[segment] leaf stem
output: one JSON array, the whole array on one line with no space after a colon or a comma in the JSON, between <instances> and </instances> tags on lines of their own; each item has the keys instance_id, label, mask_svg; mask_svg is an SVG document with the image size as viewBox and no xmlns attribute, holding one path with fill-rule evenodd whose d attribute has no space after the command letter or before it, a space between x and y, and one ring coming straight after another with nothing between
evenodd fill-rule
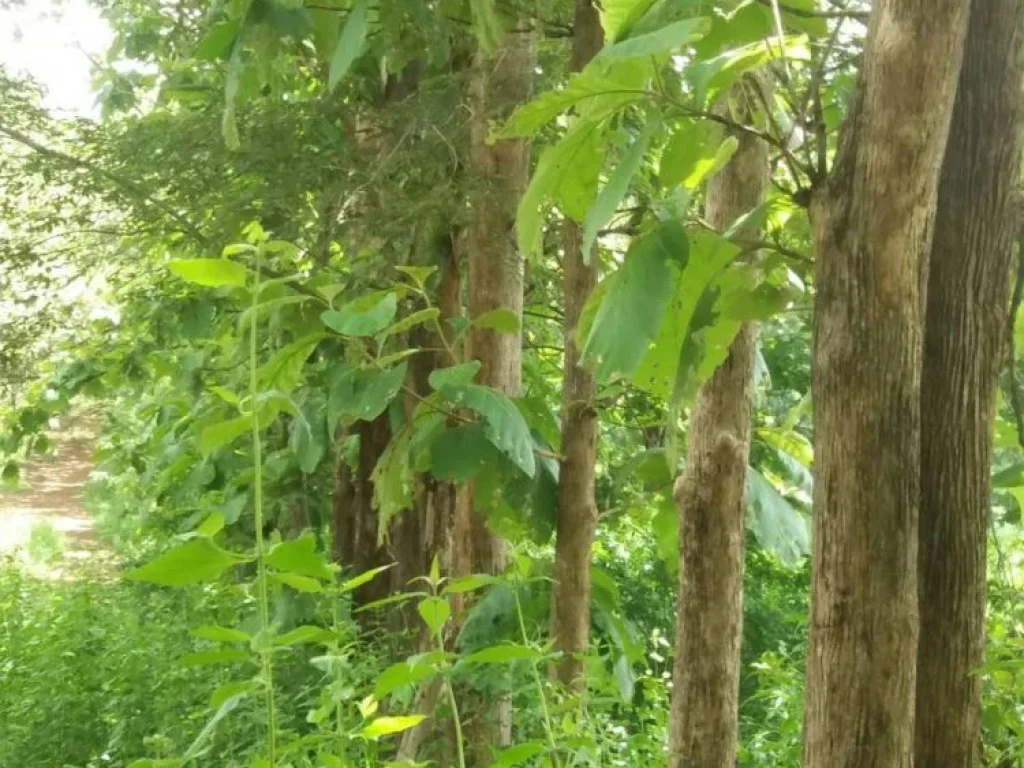
<instances>
[{"instance_id":1,"label":"leaf stem","mask_svg":"<svg viewBox=\"0 0 1024 768\"><path fill-rule=\"evenodd\" d=\"M252 441L254 472L254 518L257 566L257 593L262 640L259 649L262 673L266 690L267 729L267 745L270 768L274 768L276 760L276 718L273 673L273 665L270 652L268 635L270 630L269 613L269 600L263 534L262 453L260 434L258 399L258 335L256 317L260 288L262 246L256 250L255 261L253 299L253 321L250 326L250 396L252 404Z\"/></svg>"}]
</instances>

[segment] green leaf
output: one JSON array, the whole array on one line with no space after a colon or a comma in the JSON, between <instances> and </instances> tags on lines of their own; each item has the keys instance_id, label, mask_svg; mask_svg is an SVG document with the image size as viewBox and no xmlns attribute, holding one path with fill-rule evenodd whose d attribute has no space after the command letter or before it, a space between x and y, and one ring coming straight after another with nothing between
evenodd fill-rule
<instances>
[{"instance_id":1,"label":"green leaf","mask_svg":"<svg viewBox=\"0 0 1024 768\"><path fill-rule=\"evenodd\" d=\"M517 333L520 329L520 318L516 312L507 308L497 308L486 312L473 319L471 325L476 328L496 331L502 333Z\"/></svg>"},{"instance_id":2,"label":"green leaf","mask_svg":"<svg viewBox=\"0 0 1024 768\"><path fill-rule=\"evenodd\" d=\"M583 226L583 234L581 242L581 252L584 263L589 264L592 249L601 228L612 217L628 191L630 183L640 168L653 130L649 128L639 137L633 143L598 195L593 205L587 213Z\"/></svg>"},{"instance_id":3,"label":"green leaf","mask_svg":"<svg viewBox=\"0 0 1024 768\"><path fill-rule=\"evenodd\" d=\"M364 307L362 302L358 300L338 310L329 310L322 313L321 318L325 325L341 335L361 337L372 336L385 328L392 322L397 310L397 297L393 292L389 292L368 307Z\"/></svg>"},{"instance_id":4,"label":"green leaf","mask_svg":"<svg viewBox=\"0 0 1024 768\"><path fill-rule=\"evenodd\" d=\"M366 571L342 583L339 589L340 593L347 593L371 581L378 575L394 567L395 562L387 565L376 567Z\"/></svg>"},{"instance_id":5,"label":"green leaf","mask_svg":"<svg viewBox=\"0 0 1024 768\"><path fill-rule=\"evenodd\" d=\"M212 737L219 723L239 705L248 696L245 691L231 696L223 701L213 716L207 723L190 746L183 757L183 764L188 763L202 753L203 749Z\"/></svg>"},{"instance_id":6,"label":"green leaf","mask_svg":"<svg viewBox=\"0 0 1024 768\"><path fill-rule=\"evenodd\" d=\"M394 335L402 332L416 325L432 322L440 315L440 310L434 307L430 307L410 314L395 323L386 329L382 333L386 335Z\"/></svg>"},{"instance_id":7,"label":"green leaf","mask_svg":"<svg viewBox=\"0 0 1024 768\"><path fill-rule=\"evenodd\" d=\"M605 37L609 42L614 43L625 38L639 19L654 5L655 0L605 0L601 4L601 22L605 33Z\"/></svg>"},{"instance_id":8,"label":"green leaf","mask_svg":"<svg viewBox=\"0 0 1024 768\"><path fill-rule=\"evenodd\" d=\"M497 753L495 761L490 764L490 768L511 768L545 753L548 749L542 741L531 741L515 745L504 749Z\"/></svg>"},{"instance_id":9,"label":"green leaf","mask_svg":"<svg viewBox=\"0 0 1024 768\"><path fill-rule=\"evenodd\" d=\"M196 530L196 535L208 538L212 538L224 528L225 522L223 515L219 512L215 511L208 516Z\"/></svg>"},{"instance_id":10,"label":"green leaf","mask_svg":"<svg viewBox=\"0 0 1024 768\"><path fill-rule=\"evenodd\" d=\"M669 190L682 184L689 189L695 189L707 175L705 169L711 166L724 138L724 127L708 120L686 120L680 122L669 139L662 153L659 168L659 181L664 188Z\"/></svg>"},{"instance_id":11,"label":"green leaf","mask_svg":"<svg viewBox=\"0 0 1024 768\"><path fill-rule=\"evenodd\" d=\"M436 478L459 483L467 482L496 458L495 448L488 438L482 425L470 424L446 428L432 440L430 448L430 471Z\"/></svg>"},{"instance_id":12,"label":"green leaf","mask_svg":"<svg viewBox=\"0 0 1024 768\"><path fill-rule=\"evenodd\" d=\"M176 275L187 281L201 286L210 287L235 286L244 287L246 283L246 268L241 264L225 259L175 259L168 262L168 269Z\"/></svg>"},{"instance_id":13,"label":"green leaf","mask_svg":"<svg viewBox=\"0 0 1024 768\"><path fill-rule=\"evenodd\" d=\"M273 644L277 647L286 647L299 644L317 643L328 644L337 639L336 633L324 628L311 625L303 625L275 638Z\"/></svg>"},{"instance_id":14,"label":"green leaf","mask_svg":"<svg viewBox=\"0 0 1024 768\"><path fill-rule=\"evenodd\" d=\"M427 279L439 269L435 266L418 266L402 265L394 267L395 269L409 276L420 289L424 289Z\"/></svg>"},{"instance_id":15,"label":"green leaf","mask_svg":"<svg viewBox=\"0 0 1024 768\"><path fill-rule=\"evenodd\" d=\"M594 367L597 378L604 381L619 376L630 376L641 363L651 340L656 336L672 291L674 271L687 262L689 246L685 230L677 220L662 221L651 231L634 240L626 256L622 267L608 279L609 284L589 330L581 355L582 364Z\"/></svg>"},{"instance_id":16,"label":"green leaf","mask_svg":"<svg viewBox=\"0 0 1024 768\"><path fill-rule=\"evenodd\" d=\"M401 389L406 377L408 362L402 363L389 369L361 372L356 378L354 390L354 400L347 412L358 419L372 421L382 414Z\"/></svg>"},{"instance_id":17,"label":"green leaf","mask_svg":"<svg viewBox=\"0 0 1024 768\"><path fill-rule=\"evenodd\" d=\"M701 16L669 24L655 31L627 39L605 47L595 59L604 62L618 61L638 57L663 55L672 53L704 36L711 28L709 19Z\"/></svg>"},{"instance_id":18,"label":"green leaf","mask_svg":"<svg viewBox=\"0 0 1024 768\"><path fill-rule=\"evenodd\" d=\"M606 130L593 121L578 122L557 144L544 149L517 210L516 229L519 248L527 257L540 255L544 217L550 203L556 203L564 214L577 221L583 220L597 192L598 180L604 162Z\"/></svg>"},{"instance_id":19,"label":"green leaf","mask_svg":"<svg viewBox=\"0 0 1024 768\"><path fill-rule=\"evenodd\" d=\"M688 374L700 365L701 359L692 353L684 362L682 357L693 334L701 323L714 321L714 303L718 294L717 281L740 251L738 247L713 232L698 232L691 235L688 256L684 259L682 272L673 274L666 286L670 294L667 310L660 319L653 345L644 350L643 359L633 375L633 382L645 390L667 398L676 390L693 384Z\"/></svg>"},{"instance_id":20,"label":"green leaf","mask_svg":"<svg viewBox=\"0 0 1024 768\"><path fill-rule=\"evenodd\" d=\"M505 34L501 19L497 11L495 0L470 0L470 7L472 15L473 29L481 49L489 55L495 51Z\"/></svg>"},{"instance_id":21,"label":"green leaf","mask_svg":"<svg viewBox=\"0 0 1024 768\"><path fill-rule=\"evenodd\" d=\"M447 583L442 591L442 594L460 594L477 590L483 587L499 583L500 580L495 576L484 574L475 574L466 576L454 578Z\"/></svg>"},{"instance_id":22,"label":"green leaf","mask_svg":"<svg viewBox=\"0 0 1024 768\"><path fill-rule=\"evenodd\" d=\"M255 680L246 680L244 681L234 681L221 684L210 696L209 706L214 708L219 707L228 699L236 695L250 693L256 690L259 687Z\"/></svg>"},{"instance_id":23,"label":"green leaf","mask_svg":"<svg viewBox=\"0 0 1024 768\"><path fill-rule=\"evenodd\" d=\"M473 380L480 369L481 363L475 360L446 368L436 369L431 372L428 379L430 385L436 392L447 386L456 386L468 384Z\"/></svg>"},{"instance_id":24,"label":"green leaf","mask_svg":"<svg viewBox=\"0 0 1024 768\"><path fill-rule=\"evenodd\" d=\"M307 360L320 342L328 336L326 334L317 332L296 340L279 349L259 370L259 377L264 389L273 389L285 394L291 393L300 383Z\"/></svg>"},{"instance_id":25,"label":"green leaf","mask_svg":"<svg viewBox=\"0 0 1024 768\"><path fill-rule=\"evenodd\" d=\"M252 416L241 416L236 418L215 423L205 428L200 436L199 443L200 455L207 457L220 448L230 444L243 435L248 434L252 429Z\"/></svg>"},{"instance_id":26,"label":"green leaf","mask_svg":"<svg viewBox=\"0 0 1024 768\"><path fill-rule=\"evenodd\" d=\"M247 661L251 658L249 653L241 650L222 649L220 650L210 650L198 652L186 655L181 659L180 664L187 667L195 666L228 664Z\"/></svg>"},{"instance_id":27,"label":"green leaf","mask_svg":"<svg viewBox=\"0 0 1024 768\"><path fill-rule=\"evenodd\" d=\"M211 26L197 46L193 55L195 59L206 61L216 61L228 55L241 28L243 19L240 17L219 22Z\"/></svg>"},{"instance_id":28,"label":"green leaf","mask_svg":"<svg viewBox=\"0 0 1024 768\"><path fill-rule=\"evenodd\" d=\"M534 477L536 467L532 437L527 423L513 402L506 396L492 388L474 384L446 385L441 390L442 397L457 406L467 408L481 415L485 425L485 434L490 442L510 459L529 477Z\"/></svg>"},{"instance_id":29,"label":"green leaf","mask_svg":"<svg viewBox=\"0 0 1024 768\"><path fill-rule=\"evenodd\" d=\"M697 104L712 104L745 74L760 69L772 61L783 56L789 60L809 60L810 53L805 36L789 36L780 41L776 38L756 42L727 51L710 59L698 61L687 68L686 73L694 86Z\"/></svg>"},{"instance_id":30,"label":"green leaf","mask_svg":"<svg viewBox=\"0 0 1024 768\"><path fill-rule=\"evenodd\" d=\"M382 699L394 692L408 686L416 685L437 676L438 670L434 662L435 657L441 654L434 653L418 656L392 665L377 676L374 688L374 696L378 699Z\"/></svg>"},{"instance_id":31,"label":"green leaf","mask_svg":"<svg viewBox=\"0 0 1024 768\"><path fill-rule=\"evenodd\" d=\"M276 582L287 586L299 592L311 594L323 592L323 588L320 582L313 578L292 573L280 572L268 572L268 578Z\"/></svg>"},{"instance_id":32,"label":"green leaf","mask_svg":"<svg viewBox=\"0 0 1024 768\"><path fill-rule=\"evenodd\" d=\"M390 441L375 467L371 477L374 490L374 503L378 509L378 539L382 540L395 516L412 504L413 497L409 461L409 447L414 431L411 425L407 423Z\"/></svg>"},{"instance_id":33,"label":"green leaf","mask_svg":"<svg viewBox=\"0 0 1024 768\"><path fill-rule=\"evenodd\" d=\"M764 548L788 565L793 565L810 551L810 537L806 519L803 514L794 508L766 477L750 466L747 472L747 488L748 508L747 525Z\"/></svg>"},{"instance_id":34,"label":"green leaf","mask_svg":"<svg viewBox=\"0 0 1024 768\"><path fill-rule=\"evenodd\" d=\"M241 555L223 550L206 538L196 537L160 555L148 563L125 574L126 579L164 585L176 586L213 580L226 570L241 563L250 562L253 558L247 555Z\"/></svg>"},{"instance_id":35,"label":"green leaf","mask_svg":"<svg viewBox=\"0 0 1024 768\"><path fill-rule=\"evenodd\" d=\"M368 12L369 4L368 0L356 0L349 14L348 19L341 33L330 64L328 79L328 87L331 92L346 74L355 60L361 55L366 41L368 25Z\"/></svg>"},{"instance_id":36,"label":"green leaf","mask_svg":"<svg viewBox=\"0 0 1024 768\"><path fill-rule=\"evenodd\" d=\"M441 597L431 596L420 601L417 606L418 611L424 622L432 635L437 635L447 622L451 614L450 606L447 600Z\"/></svg>"},{"instance_id":37,"label":"green leaf","mask_svg":"<svg viewBox=\"0 0 1024 768\"><path fill-rule=\"evenodd\" d=\"M543 658L543 654L533 648L513 643L504 643L482 649L471 654L463 659L467 663L474 663L493 664L527 660L537 661Z\"/></svg>"},{"instance_id":38,"label":"green leaf","mask_svg":"<svg viewBox=\"0 0 1024 768\"><path fill-rule=\"evenodd\" d=\"M533 136L545 125L569 109L577 105L589 107L586 114L588 120L596 120L620 109L631 102L648 97L643 90L624 88L620 83L599 77L591 73L576 73L563 89L546 91L531 101L517 108L504 126L495 132L492 137L498 139Z\"/></svg>"},{"instance_id":39,"label":"green leaf","mask_svg":"<svg viewBox=\"0 0 1024 768\"><path fill-rule=\"evenodd\" d=\"M366 739L373 740L405 731L416 726L425 719L425 715L407 715L405 716L383 716L376 719L359 731L358 735Z\"/></svg>"},{"instance_id":40,"label":"green leaf","mask_svg":"<svg viewBox=\"0 0 1024 768\"><path fill-rule=\"evenodd\" d=\"M327 561L325 555L317 551L315 538L312 533L306 533L298 538L280 542L274 545L268 552L265 559L266 564L278 570L317 578L329 581L333 580L335 573Z\"/></svg>"},{"instance_id":41,"label":"green leaf","mask_svg":"<svg viewBox=\"0 0 1024 768\"><path fill-rule=\"evenodd\" d=\"M210 625L198 627L190 632L194 637L215 642L250 642L251 638L248 634L241 630L237 629Z\"/></svg>"}]
</instances>

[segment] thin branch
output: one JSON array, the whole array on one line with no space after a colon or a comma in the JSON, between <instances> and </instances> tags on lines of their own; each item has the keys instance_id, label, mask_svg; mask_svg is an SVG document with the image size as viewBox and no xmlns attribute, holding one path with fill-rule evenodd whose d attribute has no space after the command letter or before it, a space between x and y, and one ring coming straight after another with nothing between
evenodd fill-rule
<instances>
[{"instance_id":1,"label":"thin branch","mask_svg":"<svg viewBox=\"0 0 1024 768\"><path fill-rule=\"evenodd\" d=\"M201 245L208 246L211 242L200 230L183 216L155 197L147 190L135 182L110 172L90 161L79 158L40 143L26 134L13 128L0 124L0 136L4 136L31 149L40 154L88 171L112 183L138 202L154 208L177 224L181 232L188 235Z\"/></svg>"}]
</instances>

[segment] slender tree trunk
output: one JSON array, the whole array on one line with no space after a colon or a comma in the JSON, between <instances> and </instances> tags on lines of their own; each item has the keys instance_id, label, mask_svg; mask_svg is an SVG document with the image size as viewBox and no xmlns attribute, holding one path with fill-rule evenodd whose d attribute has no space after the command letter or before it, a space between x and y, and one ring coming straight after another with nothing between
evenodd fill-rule
<instances>
[{"instance_id":1,"label":"slender tree trunk","mask_svg":"<svg viewBox=\"0 0 1024 768\"><path fill-rule=\"evenodd\" d=\"M973 672L983 661L986 590L986 543L996 382L1003 355L1008 314L1008 292L1016 218L1014 194L1021 152L1023 3L1019 0L973 0L963 61L941 177L929 276L922 387L921 514L919 544L919 606L921 621L917 683L915 764L923 768L974 768L980 764L980 727L981 678Z\"/></svg>"},{"instance_id":2,"label":"slender tree trunk","mask_svg":"<svg viewBox=\"0 0 1024 768\"><path fill-rule=\"evenodd\" d=\"M560 466L550 633L555 641L555 647L562 655L555 668L556 677L564 684L585 687L583 655L589 647L591 579L590 564L596 521L594 491L597 427L597 414L594 403L596 388L592 374L579 366L579 353L575 340L576 326L583 307L596 284L597 260L594 253L585 264L581 250L581 226L568 218L564 225L563 279L565 356L562 396L562 458ZM603 45L603 33L598 12L592 0L576 0L571 70L579 72Z\"/></svg>"},{"instance_id":3,"label":"slender tree trunk","mask_svg":"<svg viewBox=\"0 0 1024 768\"><path fill-rule=\"evenodd\" d=\"M487 143L490 124L508 117L515 106L527 102L532 91L534 61L532 39L529 34L509 33L490 57L478 52L472 76L471 93L473 115L471 128L472 162L477 188L473 199L474 215L468 231L468 304L471 319L498 308L509 309L521 319L523 303L523 262L515 246L514 223L518 203L528 181L529 149L525 140L517 139ZM477 380L513 397L521 394L521 332L501 333L493 330L472 328L468 337L469 356L482 364ZM488 573L500 572L505 564L504 545L486 529L482 515L474 513L471 518L471 541L475 568Z\"/></svg>"},{"instance_id":4,"label":"slender tree trunk","mask_svg":"<svg viewBox=\"0 0 1024 768\"><path fill-rule=\"evenodd\" d=\"M829 181L812 199L811 213L817 251L817 291L812 377L815 424L815 521L805 723L804 765L808 768L908 768L913 765L914 699L919 621L917 606L917 558L920 487L920 407L925 281L940 166L944 152L967 23L968 0L878 0L872 8L856 98Z\"/></svg>"},{"instance_id":5,"label":"slender tree trunk","mask_svg":"<svg viewBox=\"0 0 1024 768\"><path fill-rule=\"evenodd\" d=\"M477 52L471 80L471 161L476 188L472 198L474 213L468 232L468 303L470 319L499 308L511 310L521 321L523 304L523 263L515 244L514 222L518 204L529 178L529 148L526 140L518 139L487 143L491 122L505 120L517 105L527 102L532 92L534 61L532 34L508 33L490 56ZM482 364L476 381L491 386L513 398L522 394L522 360L521 331L505 333L471 327L468 338L468 355ZM471 571L494 574L503 571L507 560L506 544L486 526L486 511L471 508L474 499L463 489L455 498L457 528L462 527L466 534L454 536L456 550L466 547L471 553ZM490 763L492 746L506 746L511 740L511 701L505 696L495 701L477 700L473 706L475 718L467 729L469 760L474 764Z\"/></svg>"},{"instance_id":6,"label":"slender tree trunk","mask_svg":"<svg viewBox=\"0 0 1024 768\"><path fill-rule=\"evenodd\" d=\"M676 768L724 768L735 765L737 740L745 518L744 496L751 434L757 330L753 323L743 323L723 364L701 387L691 414L686 467L674 486L680 526L680 559L670 736L670 767ZM705 218L720 230L763 202L768 184L767 146L755 137L740 133L738 150L728 164L708 182Z\"/></svg>"}]
</instances>

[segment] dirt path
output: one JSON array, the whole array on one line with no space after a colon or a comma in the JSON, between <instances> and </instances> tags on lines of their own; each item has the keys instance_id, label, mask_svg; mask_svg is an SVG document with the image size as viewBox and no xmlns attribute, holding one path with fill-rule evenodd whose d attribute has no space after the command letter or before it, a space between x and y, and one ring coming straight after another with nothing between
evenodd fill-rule
<instances>
[{"instance_id":1,"label":"dirt path","mask_svg":"<svg viewBox=\"0 0 1024 768\"><path fill-rule=\"evenodd\" d=\"M27 559L29 550L54 546L67 561L85 560L94 556L100 548L94 529L94 522L81 506L81 493L92 469L91 452L97 430L95 417L83 416L53 432L54 450L52 455L36 459L23 466L23 488L0 491L0 555L19 550Z\"/></svg>"}]
</instances>

